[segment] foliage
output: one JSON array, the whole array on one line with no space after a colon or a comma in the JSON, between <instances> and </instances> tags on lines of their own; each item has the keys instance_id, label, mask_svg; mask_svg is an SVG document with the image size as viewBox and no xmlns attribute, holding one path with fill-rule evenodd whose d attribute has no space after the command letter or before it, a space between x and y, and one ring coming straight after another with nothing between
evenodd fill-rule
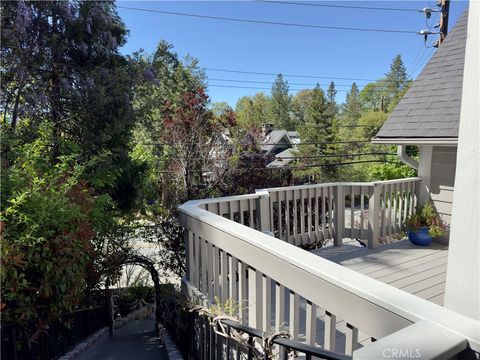
<instances>
[{"instance_id":1,"label":"foliage","mask_svg":"<svg viewBox=\"0 0 480 360\"><path fill-rule=\"evenodd\" d=\"M218 195L223 196L235 195L253 193L256 189L279 186L285 186L290 183L291 177L289 173L283 173L267 169L267 165L273 160L273 156L262 154L261 149L262 136L259 130L255 128L245 130L241 129L237 131L232 138L233 151L229 160L228 165L229 170L222 179L222 182L217 185Z\"/></svg>"},{"instance_id":2,"label":"foliage","mask_svg":"<svg viewBox=\"0 0 480 360\"><path fill-rule=\"evenodd\" d=\"M405 87L408 86L408 77L405 66L402 60L401 55L397 55L393 60L390 66L390 70L385 75L384 81L387 94L386 99L386 109L393 103L397 103L404 92Z\"/></svg>"},{"instance_id":3,"label":"foliage","mask_svg":"<svg viewBox=\"0 0 480 360\"><path fill-rule=\"evenodd\" d=\"M290 112L291 112L291 98L289 94L289 89L288 82L284 80L282 74L278 74L276 80L272 86L271 95L271 110L272 122L280 129L290 130L294 130L295 126L292 120Z\"/></svg>"},{"instance_id":4,"label":"foliage","mask_svg":"<svg viewBox=\"0 0 480 360\"><path fill-rule=\"evenodd\" d=\"M160 207L159 210L152 206L151 213L147 216L148 223L138 226L135 230L136 236L144 241L157 246L159 251L155 257L156 264L166 276L173 274L182 277L186 269L184 231L178 221L176 213L169 212Z\"/></svg>"},{"instance_id":5,"label":"foliage","mask_svg":"<svg viewBox=\"0 0 480 360\"><path fill-rule=\"evenodd\" d=\"M368 181L378 180L389 180L412 177L418 176L416 170L405 164L400 163L396 155L387 155L386 160L387 162L379 164L374 164L369 167Z\"/></svg>"},{"instance_id":6,"label":"foliage","mask_svg":"<svg viewBox=\"0 0 480 360\"><path fill-rule=\"evenodd\" d=\"M98 191L108 193L124 211L132 206L122 192L135 195L136 189L132 178L141 177L141 168L131 163L126 148L134 122L131 102L134 78L134 68L117 50L125 43L127 31L117 14L113 1L51 1L47 2L29 1L5 2L2 7L2 96L0 106L3 112L3 124L10 132L10 136L15 136L23 142L29 142L38 137L38 132L46 122L52 126L50 141L52 145L47 155L53 165L59 156L78 154L80 163L100 158L87 169L90 182Z\"/></svg>"},{"instance_id":7,"label":"foliage","mask_svg":"<svg viewBox=\"0 0 480 360\"><path fill-rule=\"evenodd\" d=\"M448 230L448 226L442 221L435 208L434 204L430 200L422 206L417 208L415 214L408 217L406 222L407 228L411 231L417 231L421 227L429 227L429 235L435 238L440 237L446 235Z\"/></svg>"},{"instance_id":8,"label":"foliage","mask_svg":"<svg viewBox=\"0 0 480 360\"><path fill-rule=\"evenodd\" d=\"M322 89L318 85L311 91L309 100L305 107L305 120L304 125L299 127L299 133L302 140L298 148L298 154L301 158L297 168L296 175L314 177L316 181L328 182L336 180L336 167L327 165L337 162L336 158L331 156L338 152L338 148L334 142L337 134L336 125L330 105ZM315 166L321 163L324 167Z\"/></svg>"},{"instance_id":9,"label":"foliage","mask_svg":"<svg viewBox=\"0 0 480 360\"><path fill-rule=\"evenodd\" d=\"M209 99L205 93L203 88L199 87L195 92L187 92L181 95L183 101L177 106L171 103L167 103L165 109L165 115L162 123L164 128L164 132L162 138L166 144L166 148L169 154L169 168L177 177L182 189L185 193L182 198L185 199L190 199L194 198L197 191L196 185L205 184L205 168L211 160L210 154L213 149L212 142L209 141L214 129L212 113L208 110L207 106Z\"/></svg>"},{"instance_id":10,"label":"foliage","mask_svg":"<svg viewBox=\"0 0 480 360\"><path fill-rule=\"evenodd\" d=\"M253 97L245 96L241 97L237 102L235 107L235 111L237 118L237 122L240 127L244 129L249 129L254 127L261 128L262 123L270 123L274 122L271 112L271 100L263 93L256 93Z\"/></svg>"},{"instance_id":11,"label":"foliage","mask_svg":"<svg viewBox=\"0 0 480 360\"><path fill-rule=\"evenodd\" d=\"M154 292L154 288L150 286L140 285L135 285L137 286L130 287L128 290L132 295L134 299L139 300L145 300L150 297L153 296Z\"/></svg>"},{"instance_id":12,"label":"foliage","mask_svg":"<svg viewBox=\"0 0 480 360\"><path fill-rule=\"evenodd\" d=\"M47 321L56 318L62 313L70 311L79 300L80 295L89 282L95 283L98 278L92 265L95 255L91 242L96 234L94 230L98 224L105 221L104 214L109 202L108 196L95 196L89 188L87 183L81 179L87 166L78 164L75 156L61 156L53 167L47 162L49 149L41 137L32 143L21 146L17 151L17 156L14 163L9 165L6 160L2 158L2 268L1 272L2 292L2 320L24 323L31 320Z\"/></svg>"}]
</instances>

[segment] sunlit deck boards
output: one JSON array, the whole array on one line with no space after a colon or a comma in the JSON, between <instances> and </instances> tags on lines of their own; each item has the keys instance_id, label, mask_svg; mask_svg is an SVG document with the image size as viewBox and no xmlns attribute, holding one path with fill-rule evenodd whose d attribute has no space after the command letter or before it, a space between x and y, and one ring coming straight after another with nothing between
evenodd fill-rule
<instances>
[{"instance_id":1,"label":"sunlit deck boards","mask_svg":"<svg viewBox=\"0 0 480 360\"><path fill-rule=\"evenodd\" d=\"M421 247L413 245L407 239L394 243L381 246L375 249L370 249L346 244L341 247L325 247L311 252L373 278L443 306L445 286L448 248L445 244L433 243L427 247Z\"/></svg>"}]
</instances>

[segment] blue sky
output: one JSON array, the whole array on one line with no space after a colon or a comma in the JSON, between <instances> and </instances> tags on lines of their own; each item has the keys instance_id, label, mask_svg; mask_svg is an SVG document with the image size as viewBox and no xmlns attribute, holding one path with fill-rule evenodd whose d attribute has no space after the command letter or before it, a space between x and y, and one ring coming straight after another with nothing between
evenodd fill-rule
<instances>
[{"instance_id":1,"label":"blue sky","mask_svg":"<svg viewBox=\"0 0 480 360\"><path fill-rule=\"evenodd\" d=\"M378 79L388 70L394 55L401 54L409 74L415 78L435 49L423 47L423 36L413 34L332 30L234 22L150 13L119 8L118 12L130 31L128 42L122 49L122 53L129 54L141 48L149 52L154 51L159 41L163 39L172 44L181 58L188 54L197 58L201 67L246 71L303 75L326 77L322 79L287 77L293 95L300 88L311 88L315 85L293 85L297 84L328 84L332 79L337 84L337 101L342 102L353 80L343 80L335 78ZM213 16L281 22L363 28L390 29L417 31L427 28L426 21L422 13L406 11L382 11L306 6L250 1L117 1L117 5L121 6ZM251 95L262 91L268 94L275 76L231 73L207 70L209 86L208 92L213 102L225 101L234 106L238 98L244 95ZM331 1L310 3L412 9L435 8L435 0L426 1ZM452 1L450 8L449 29L453 26L467 5L466 1ZM219 87L213 85L267 88L266 90L241 88ZM361 88L367 81L357 79L357 83ZM263 83L234 82L230 80L255 81ZM437 35L431 35L428 44L437 39ZM431 18L428 25L434 25Z\"/></svg>"}]
</instances>

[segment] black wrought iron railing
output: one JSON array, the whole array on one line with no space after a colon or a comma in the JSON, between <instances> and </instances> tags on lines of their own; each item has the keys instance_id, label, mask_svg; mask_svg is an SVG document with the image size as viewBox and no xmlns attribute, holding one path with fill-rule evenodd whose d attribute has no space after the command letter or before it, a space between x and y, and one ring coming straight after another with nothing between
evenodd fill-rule
<instances>
[{"instance_id":1,"label":"black wrought iron railing","mask_svg":"<svg viewBox=\"0 0 480 360\"><path fill-rule=\"evenodd\" d=\"M30 323L25 327L21 327L17 325L2 322L1 327L1 337L2 341L1 352L1 359L8 360L15 360L24 359L28 360L57 359L69 351L76 345L95 332L103 327L108 326L108 311L106 306L98 306L89 308L81 309L62 316L56 320L49 323L40 329L37 322Z\"/></svg>"},{"instance_id":2,"label":"black wrought iron railing","mask_svg":"<svg viewBox=\"0 0 480 360\"><path fill-rule=\"evenodd\" d=\"M320 347L316 347L297 341L292 340L288 338L272 336L268 339L263 332L241 324L235 321L224 319L212 323L209 317L192 312L189 319L190 348L186 357L193 360L216 359L261 359L282 358L287 359L291 355L308 360L313 358L317 359L336 360L352 360L350 356L326 350Z\"/></svg>"}]
</instances>

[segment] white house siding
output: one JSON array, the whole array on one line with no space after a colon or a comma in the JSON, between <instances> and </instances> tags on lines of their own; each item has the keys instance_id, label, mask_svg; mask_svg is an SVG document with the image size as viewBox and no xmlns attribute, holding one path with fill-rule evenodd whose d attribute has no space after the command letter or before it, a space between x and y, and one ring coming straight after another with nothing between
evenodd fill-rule
<instances>
[{"instance_id":1,"label":"white house siding","mask_svg":"<svg viewBox=\"0 0 480 360\"><path fill-rule=\"evenodd\" d=\"M451 147L435 146L433 148L431 160L430 193L430 197L433 201L437 210L445 222L450 223L451 221L454 185L456 165L457 147Z\"/></svg>"}]
</instances>

